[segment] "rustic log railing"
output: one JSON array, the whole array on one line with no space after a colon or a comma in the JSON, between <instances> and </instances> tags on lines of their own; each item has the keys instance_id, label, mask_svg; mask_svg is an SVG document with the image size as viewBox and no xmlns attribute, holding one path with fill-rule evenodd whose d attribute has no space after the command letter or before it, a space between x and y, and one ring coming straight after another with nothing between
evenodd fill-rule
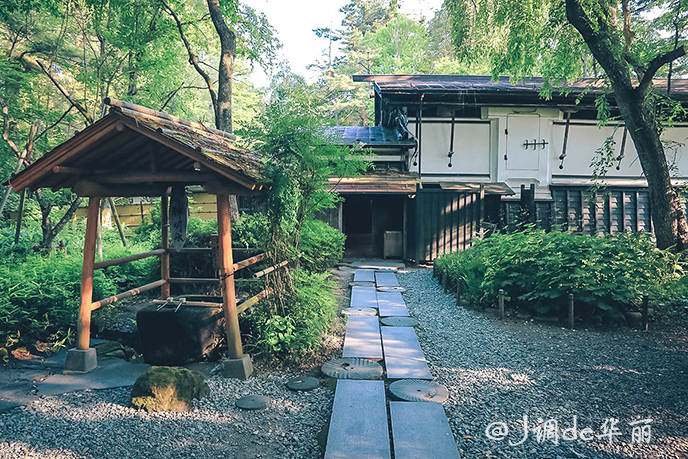
<instances>
[{"instance_id":1,"label":"rustic log railing","mask_svg":"<svg viewBox=\"0 0 688 459\"><path fill-rule=\"evenodd\" d=\"M131 297L139 294L145 291L153 289L159 287L163 286L168 282L162 279L139 287L132 289L126 291L95 302L91 303L91 311L95 310L105 305L107 305L123 299Z\"/></svg>"},{"instance_id":2,"label":"rustic log railing","mask_svg":"<svg viewBox=\"0 0 688 459\"><path fill-rule=\"evenodd\" d=\"M168 293L170 284L196 283L220 283L220 278L173 278L169 277L166 279L162 279L120 293L98 301L91 303L91 311L98 309L103 306L134 296L146 291L159 287L164 287ZM144 259L155 256L169 257L170 249L162 248L147 252L94 263L93 269L103 269L128 262ZM264 260L266 256L265 252L233 264L233 274L240 270ZM188 248L194 250L205 251L207 248ZM264 292L246 301L253 300L258 296L266 292ZM267 296L266 294L253 303Z\"/></svg>"},{"instance_id":3,"label":"rustic log railing","mask_svg":"<svg viewBox=\"0 0 688 459\"><path fill-rule=\"evenodd\" d=\"M262 299L268 296L273 293L271 288L266 288L268 289L262 291L256 295L239 304L237 307L237 313L240 314L247 310L249 308L255 305Z\"/></svg>"},{"instance_id":4,"label":"rustic log railing","mask_svg":"<svg viewBox=\"0 0 688 459\"><path fill-rule=\"evenodd\" d=\"M166 249L156 249L151 251L122 257L104 261L98 262L94 264L94 269L105 269L109 267L129 262L148 258L150 257L162 255L166 252Z\"/></svg>"},{"instance_id":5,"label":"rustic log railing","mask_svg":"<svg viewBox=\"0 0 688 459\"><path fill-rule=\"evenodd\" d=\"M288 261L286 260L267 268L254 274L254 278L259 278L264 276L278 269L287 265Z\"/></svg>"}]
</instances>

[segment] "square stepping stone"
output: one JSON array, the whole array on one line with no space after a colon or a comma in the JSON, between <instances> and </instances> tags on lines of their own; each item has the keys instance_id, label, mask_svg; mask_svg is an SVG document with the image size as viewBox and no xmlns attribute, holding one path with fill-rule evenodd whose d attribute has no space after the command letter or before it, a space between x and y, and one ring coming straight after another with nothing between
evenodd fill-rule
<instances>
[{"instance_id":1,"label":"square stepping stone","mask_svg":"<svg viewBox=\"0 0 688 459\"><path fill-rule=\"evenodd\" d=\"M395 459L461 459L454 439L444 410L441 404L420 402L390 402L390 415L392 427L392 434Z\"/></svg>"},{"instance_id":2,"label":"square stepping stone","mask_svg":"<svg viewBox=\"0 0 688 459\"><path fill-rule=\"evenodd\" d=\"M354 275L354 282L366 282L375 283L375 271L371 269L356 269Z\"/></svg>"},{"instance_id":3,"label":"square stepping stone","mask_svg":"<svg viewBox=\"0 0 688 459\"><path fill-rule=\"evenodd\" d=\"M379 320L377 316L349 316L347 320L346 332L344 342L342 357L365 358L375 360L379 360L383 359Z\"/></svg>"},{"instance_id":4,"label":"square stepping stone","mask_svg":"<svg viewBox=\"0 0 688 459\"><path fill-rule=\"evenodd\" d=\"M338 380L336 388L324 459L391 459L384 381L379 381Z\"/></svg>"},{"instance_id":5,"label":"square stepping stone","mask_svg":"<svg viewBox=\"0 0 688 459\"><path fill-rule=\"evenodd\" d=\"M419 344L416 333L412 327L382 327L381 331L384 355L384 360L388 379L424 379L431 380L433 379Z\"/></svg>"},{"instance_id":6,"label":"square stepping stone","mask_svg":"<svg viewBox=\"0 0 688 459\"><path fill-rule=\"evenodd\" d=\"M377 287L400 287L398 281L394 272L386 271L375 271L375 280Z\"/></svg>"},{"instance_id":7,"label":"square stepping stone","mask_svg":"<svg viewBox=\"0 0 688 459\"><path fill-rule=\"evenodd\" d=\"M373 287L353 286L351 294L350 307L355 308L378 308L377 297L377 290Z\"/></svg>"},{"instance_id":8,"label":"square stepping stone","mask_svg":"<svg viewBox=\"0 0 688 459\"><path fill-rule=\"evenodd\" d=\"M377 291L377 299L380 317L399 316L409 316L409 312L401 293L397 291Z\"/></svg>"}]
</instances>

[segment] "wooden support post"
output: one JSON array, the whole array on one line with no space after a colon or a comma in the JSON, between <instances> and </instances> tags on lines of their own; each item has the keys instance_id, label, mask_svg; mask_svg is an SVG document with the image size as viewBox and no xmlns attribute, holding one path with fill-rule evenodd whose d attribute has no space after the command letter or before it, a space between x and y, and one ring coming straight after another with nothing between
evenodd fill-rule
<instances>
[{"instance_id":1,"label":"wooden support post","mask_svg":"<svg viewBox=\"0 0 688 459\"><path fill-rule=\"evenodd\" d=\"M223 302L223 309L225 320L228 348L228 358L233 359L239 359L243 357L243 352L237 312L233 265L232 243L229 198L228 194L221 193L217 195L218 245L218 257L219 273Z\"/></svg>"},{"instance_id":2,"label":"wooden support post","mask_svg":"<svg viewBox=\"0 0 688 459\"><path fill-rule=\"evenodd\" d=\"M16 228L14 242L16 244L18 244L20 238L22 222L24 213L27 189L25 188L21 191L20 200Z\"/></svg>"},{"instance_id":3,"label":"wooden support post","mask_svg":"<svg viewBox=\"0 0 688 459\"><path fill-rule=\"evenodd\" d=\"M574 297L573 293L568 295L569 305L569 311L568 315L569 321L569 328L573 330L574 328Z\"/></svg>"},{"instance_id":4,"label":"wooden support post","mask_svg":"<svg viewBox=\"0 0 688 459\"><path fill-rule=\"evenodd\" d=\"M93 293L93 277L95 257L95 247L101 198L96 196L89 199L86 230L83 257L83 262L81 278L81 296L79 316L77 327L77 349L86 351L89 347L90 339L91 308Z\"/></svg>"},{"instance_id":5,"label":"wooden support post","mask_svg":"<svg viewBox=\"0 0 688 459\"><path fill-rule=\"evenodd\" d=\"M96 245L99 263L103 261L103 256L102 233L102 201L99 207L97 220L96 239Z\"/></svg>"},{"instance_id":6,"label":"wooden support post","mask_svg":"<svg viewBox=\"0 0 688 459\"><path fill-rule=\"evenodd\" d=\"M505 318L505 293L503 289L499 289L498 296L498 300L500 312L500 317L503 321Z\"/></svg>"},{"instance_id":7,"label":"wooden support post","mask_svg":"<svg viewBox=\"0 0 688 459\"><path fill-rule=\"evenodd\" d=\"M644 331L648 331L649 326L648 321L648 315L649 299L648 295L644 295L643 298L642 320L642 330Z\"/></svg>"},{"instance_id":8,"label":"wooden support post","mask_svg":"<svg viewBox=\"0 0 688 459\"><path fill-rule=\"evenodd\" d=\"M461 296L462 292L461 285L461 279L457 279L456 290L456 305L459 306L461 302Z\"/></svg>"},{"instance_id":9,"label":"wooden support post","mask_svg":"<svg viewBox=\"0 0 688 459\"><path fill-rule=\"evenodd\" d=\"M161 248L166 251L160 255L161 265L161 280L169 281L170 275L170 264L169 243L169 204L168 206L169 197L166 191L161 197ZM166 281L161 287L161 298L165 299L171 296L170 283Z\"/></svg>"},{"instance_id":10,"label":"wooden support post","mask_svg":"<svg viewBox=\"0 0 688 459\"><path fill-rule=\"evenodd\" d=\"M448 293L449 287L449 277L447 273L445 272L444 272L442 277L443 281L444 291L446 293Z\"/></svg>"}]
</instances>

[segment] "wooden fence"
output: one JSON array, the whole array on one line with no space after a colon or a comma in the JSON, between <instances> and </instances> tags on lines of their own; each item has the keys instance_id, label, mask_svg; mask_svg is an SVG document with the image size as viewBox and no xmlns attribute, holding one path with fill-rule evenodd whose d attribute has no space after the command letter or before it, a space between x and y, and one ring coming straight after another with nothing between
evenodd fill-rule
<instances>
[{"instance_id":1,"label":"wooden fence","mask_svg":"<svg viewBox=\"0 0 688 459\"><path fill-rule=\"evenodd\" d=\"M416 245L411 252L419 262L430 261L444 254L468 248L474 244L474 238L480 233L484 216L484 191L472 193L430 189L424 189L417 192L415 199L411 200L414 207L415 223L415 237L410 239Z\"/></svg>"},{"instance_id":2,"label":"wooden fence","mask_svg":"<svg viewBox=\"0 0 688 459\"><path fill-rule=\"evenodd\" d=\"M596 192L585 186L577 187L551 187L553 201L539 201L535 203L535 216L534 221L539 228L547 230L571 231L589 235L615 234L625 231L638 231L653 232L652 226L648 192L646 188L618 187L601 189ZM503 202L502 223L510 231L514 231L519 220L519 209L522 204L517 201Z\"/></svg>"}]
</instances>

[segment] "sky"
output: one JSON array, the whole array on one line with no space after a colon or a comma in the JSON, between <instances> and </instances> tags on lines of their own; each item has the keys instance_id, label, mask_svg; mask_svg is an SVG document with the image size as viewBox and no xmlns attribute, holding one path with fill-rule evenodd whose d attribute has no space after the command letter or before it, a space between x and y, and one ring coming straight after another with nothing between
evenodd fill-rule
<instances>
[{"instance_id":1,"label":"sky","mask_svg":"<svg viewBox=\"0 0 688 459\"><path fill-rule=\"evenodd\" d=\"M324 59L324 53L328 44L326 39L319 38L311 31L316 28L340 28L343 16L339 9L349 2L345 0L299 0L295 1L275 0L244 0L244 3L266 14L268 20L276 30L283 47L280 53L280 58L288 61L293 72L303 75L311 81L318 77L314 71L308 71L307 66L314 63L320 59ZM416 17L424 16L430 19L436 10L440 8L443 0L401 0L401 12ZM257 71L254 76L254 86L267 86L268 78L263 72Z\"/></svg>"}]
</instances>

